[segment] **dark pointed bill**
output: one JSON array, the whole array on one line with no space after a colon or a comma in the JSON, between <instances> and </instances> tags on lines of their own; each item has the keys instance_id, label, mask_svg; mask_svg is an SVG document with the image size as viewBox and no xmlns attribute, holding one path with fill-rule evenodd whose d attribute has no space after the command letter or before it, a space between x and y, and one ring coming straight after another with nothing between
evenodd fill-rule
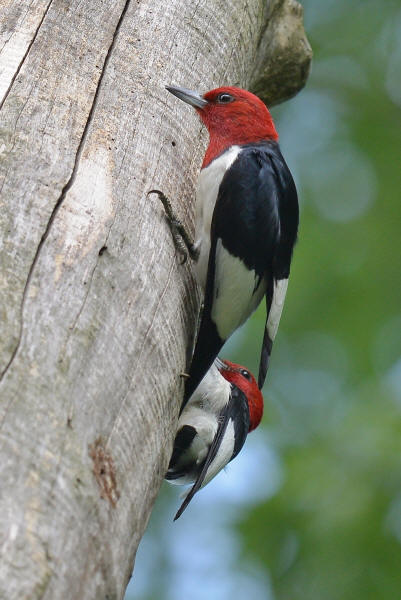
<instances>
[{"instance_id":1,"label":"dark pointed bill","mask_svg":"<svg viewBox=\"0 0 401 600\"><path fill-rule=\"evenodd\" d=\"M166 86L166 89L171 93L183 101L187 103L196 108L204 108L208 103L198 92L194 91L184 88L172 86Z\"/></svg>"}]
</instances>

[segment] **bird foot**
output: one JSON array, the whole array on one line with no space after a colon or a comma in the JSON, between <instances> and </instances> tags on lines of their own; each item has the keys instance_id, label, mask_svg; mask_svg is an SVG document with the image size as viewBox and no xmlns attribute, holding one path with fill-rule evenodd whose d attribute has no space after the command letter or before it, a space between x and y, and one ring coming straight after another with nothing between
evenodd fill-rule
<instances>
[{"instance_id":1,"label":"bird foot","mask_svg":"<svg viewBox=\"0 0 401 600\"><path fill-rule=\"evenodd\" d=\"M149 191L147 195L154 193L158 195L163 205L172 236L175 247L181 257L180 264L183 264L187 261L188 253L192 260L197 260L199 256L199 251L196 247L181 221L176 216L169 200L164 193L159 190L154 189Z\"/></svg>"}]
</instances>

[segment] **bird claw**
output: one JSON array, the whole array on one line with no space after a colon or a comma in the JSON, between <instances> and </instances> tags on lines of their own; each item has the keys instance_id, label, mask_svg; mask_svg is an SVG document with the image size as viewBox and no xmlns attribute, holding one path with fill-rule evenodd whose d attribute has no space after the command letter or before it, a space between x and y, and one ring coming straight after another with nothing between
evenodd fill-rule
<instances>
[{"instance_id":1,"label":"bird claw","mask_svg":"<svg viewBox=\"0 0 401 600\"><path fill-rule=\"evenodd\" d=\"M199 253L181 221L176 216L171 205L170 201L162 191L154 189L148 192L147 195L154 193L157 194L164 207L166 218L168 222L175 247L181 258L180 261L180 265L184 265L187 260L189 254L193 260L198 260Z\"/></svg>"}]
</instances>

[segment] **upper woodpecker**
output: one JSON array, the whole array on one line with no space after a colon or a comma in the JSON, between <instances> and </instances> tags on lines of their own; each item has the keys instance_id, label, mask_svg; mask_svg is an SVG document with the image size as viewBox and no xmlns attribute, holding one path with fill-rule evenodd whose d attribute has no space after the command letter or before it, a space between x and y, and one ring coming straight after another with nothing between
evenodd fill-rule
<instances>
[{"instance_id":1,"label":"upper woodpecker","mask_svg":"<svg viewBox=\"0 0 401 600\"><path fill-rule=\"evenodd\" d=\"M177 513L174 520L180 516L196 492L207 483L239 453L245 441L247 434L259 425L263 412L263 397L252 374L241 366L227 361L222 361L217 358L191 397L180 417L172 455L165 478L173 483L183 484L194 483Z\"/></svg>"},{"instance_id":2,"label":"upper woodpecker","mask_svg":"<svg viewBox=\"0 0 401 600\"><path fill-rule=\"evenodd\" d=\"M227 339L254 312L264 295L266 299L267 315L259 368L258 384L261 389L264 383L273 341L278 327L286 292L293 249L296 240L299 216L297 193L293 179L278 145L278 136L270 113L262 101L250 92L234 87L223 87L212 90L203 95L183 88L167 86L167 90L194 108L209 131L209 144L204 157L197 190L195 244L191 243L180 222L174 217L167 199L160 193L170 220L173 234L180 234L196 263L197 277L205 292L203 312L185 390L183 408Z\"/></svg>"}]
</instances>

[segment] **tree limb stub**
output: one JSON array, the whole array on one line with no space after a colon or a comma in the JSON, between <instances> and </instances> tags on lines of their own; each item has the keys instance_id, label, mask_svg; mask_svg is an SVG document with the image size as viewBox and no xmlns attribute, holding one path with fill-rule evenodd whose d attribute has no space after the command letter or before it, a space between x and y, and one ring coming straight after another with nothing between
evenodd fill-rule
<instances>
[{"instance_id":1,"label":"tree limb stub","mask_svg":"<svg viewBox=\"0 0 401 600\"><path fill-rule=\"evenodd\" d=\"M121 598L130 575L135 553L163 477L171 449L182 389L179 373L185 370L199 302L190 264L180 267L158 199L145 193L156 186L169 196L187 227L192 225L194 185L207 138L194 113L173 100L164 89L165 84L180 84L203 91L226 83L250 87L272 103L292 94L304 84L311 53L302 29L302 16L293 0L260 1L199 1L101 0L60 2L56 0L6 1L0 32L0 375L0 596L11 600Z\"/></svg>"}]
</instances>

